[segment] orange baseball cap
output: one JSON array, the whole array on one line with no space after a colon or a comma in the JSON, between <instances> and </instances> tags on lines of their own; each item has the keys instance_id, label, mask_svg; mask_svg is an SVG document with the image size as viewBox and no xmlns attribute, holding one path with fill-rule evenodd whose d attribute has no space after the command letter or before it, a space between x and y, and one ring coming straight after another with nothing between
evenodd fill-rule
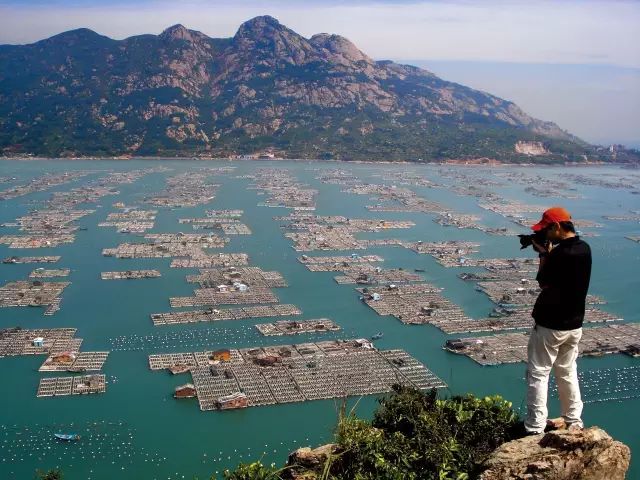
<instances>
[{"instance_id":1,"label":"orange baseball cap","mask_svg":"<svg viewBox=\"0 0 640 480\"><path fill-rule=\"evenodd\" d=\"M568 221L572 220L570 213L565 209L561 207L553 207L548 209L543 213L542 218L539 222L530 228L534 231L539 231L556 222Z\"/></svg>"}]
</instances>

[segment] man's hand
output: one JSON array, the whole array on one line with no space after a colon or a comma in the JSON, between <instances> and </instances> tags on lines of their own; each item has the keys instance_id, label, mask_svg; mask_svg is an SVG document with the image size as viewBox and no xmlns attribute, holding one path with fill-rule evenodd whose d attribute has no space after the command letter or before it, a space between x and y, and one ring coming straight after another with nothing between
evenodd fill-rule
<instances>
[{"instance_id":1,"label":"man's hand","mask_svg":"<svg viewBox=\"0 0 640 480\"><path fill-rule=\"evenodd\" d=\"M550 252L552 248L552 246L551 242L547 242L546 244L542 245L533 240L532 241L532 245L533 249L537 251L540 254L545 254Z\"/></svg>"}]
</instances>

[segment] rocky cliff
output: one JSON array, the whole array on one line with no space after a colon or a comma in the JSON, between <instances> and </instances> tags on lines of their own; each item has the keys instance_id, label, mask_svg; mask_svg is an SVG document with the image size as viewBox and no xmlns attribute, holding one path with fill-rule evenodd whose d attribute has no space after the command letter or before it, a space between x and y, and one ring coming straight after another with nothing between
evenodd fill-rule
<instances>
[{"instance_id":1,"label":"rocky cliff","mask_svg":"<svg viewBox=\"0 0 640 480\"><path fill-rule=\"evenodd\" d=\"M479 475L478 480L624 480L630 463L630 449L622 443L614 440L604 431L596 426L582 430L561 430L522 438L500 445L483 465L484 471ZM320 478L326 463L331 457L340 456L340 449L334 444L328 444L312 449L308 447L301 448L291 453L288 460L288 468L282 477L294 480L314 480Z\"/></svg>"},{"instance_id":2,"label":"rocky cliff","mask_svg":"<svg viewBox=\"0 0 640 480\"><path fill-rule=\"evenodd\" d=\"M574 431L560 430L538 435L526 437L506 443L499 447L485 463L486 469L480 477L481 480L624 480L630 463L630 449L625 445L612 439L608 434L598 427L592 427L587 429Z\"/></svg>"},{"instance_id":3,"label":"rocky cliff","mask_svg":"<svg viewBox=\"0 0 640 480\"><path fill-rule=\"evenodd\" d=\"M44 155L197 155L220 156L247 154L267 149L284 156L314 158L432 160L487 157L505 161L523 160L527 156L513 147L520 142L543 142L552 160L578 160L595 152L590 146L551 123L532 118L509 101L444 80L426 70L389 61L374 61L343 36L321 33L306 39L271 17L263 16L244 22L232 38L215 39L177 24L158 35L140 35L117 41L85 29L71 31L28 45L0 45L0 148L5 155L24 153Z\"/></svg>"}]
</instances>

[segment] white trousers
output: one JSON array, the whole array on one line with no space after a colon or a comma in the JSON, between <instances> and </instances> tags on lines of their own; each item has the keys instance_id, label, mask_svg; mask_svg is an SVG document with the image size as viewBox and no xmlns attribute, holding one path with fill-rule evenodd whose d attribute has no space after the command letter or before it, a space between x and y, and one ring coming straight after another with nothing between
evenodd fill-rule
<instances>
[{"instance_id":1,"label":"white trousers","mask_svg":"<svg viewBox=\"0 0 640 480\"><path fill-rule=\"evenodd\" d=\"M582 426L581 416L583 408L578 382L576 359L578 355L578 344L582 334L582 328L564 331L551 329L536 325L532 331L528 342L527 391L527 414L525 422L525 428L527 432L541 433L545 429L548 413L547 405L548 381L552 367L556 380L561 407L561 414L568 426L574 424Z\"/></svg>"}]
</instances>

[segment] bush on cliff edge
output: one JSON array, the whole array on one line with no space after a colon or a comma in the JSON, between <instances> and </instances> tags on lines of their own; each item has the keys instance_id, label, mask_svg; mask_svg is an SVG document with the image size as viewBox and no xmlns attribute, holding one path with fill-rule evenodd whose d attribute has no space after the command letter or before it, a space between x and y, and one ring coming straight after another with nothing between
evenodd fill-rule
<instances>
[{"instance_id":1,"label":"bush on cliff edge","mask_svg":"<svg viewBox=\"0 0 640 480\"><path fill-rule=\"evenodd\" d=\"M339 480L450 480L464 480L475 477L477 466L500 444L515 438L517 418L510 403L498 396L479 398L472 395L458 396L446 399L438 399L435 389L425 393L413 388L395 385L391 395L382 398L372 421L362 420L351 414L341 413L336 432L336 452L314 471L308 472L311 478ZM303 469L295 465L277 469L256 463L241 466L232 472L225 472L225 480L274 480L292 478L292 472L302 473Z\"/></svg>"}]
</instances>

